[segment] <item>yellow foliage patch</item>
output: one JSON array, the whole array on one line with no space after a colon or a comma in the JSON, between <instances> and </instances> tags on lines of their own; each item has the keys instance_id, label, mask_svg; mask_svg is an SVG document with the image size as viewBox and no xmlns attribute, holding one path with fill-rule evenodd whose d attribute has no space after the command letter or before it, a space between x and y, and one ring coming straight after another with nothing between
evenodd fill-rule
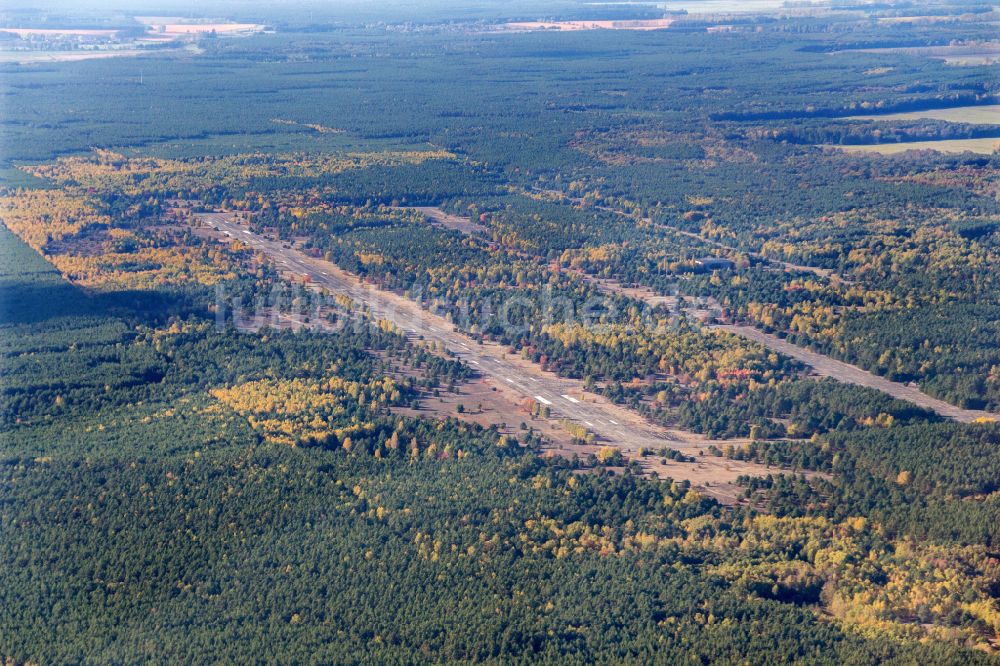
<instances>
[{"instance_id":1,"label":"yellow foliage patch","mask_svg":"<svg viewBox=\"0 0 1000 666\"><path fill-rule=\"evenodd\" d=\"M95 189L102 192L113 191L133 195L169 191L198 191L211 184L238 190L252 179L275 177L309 177L321 173L334 173L375 166L389 167L422 163L429 160L452 160L457 156L445 150L371 152L367 153L322 154L290 153L279 155L256 153L212 157L200 160L182 160L147 157L131 157L105 150L95 150L90 156L62 158L52 164L31 167L25 169L34 175L61 184Z\"/></svg>"},{"instance_id":2,"label":"yellow foliage patch","mask_svg":"<svg viewBox=\"0 0 1000 666\"><path fill-rule=\"evenodd\" d=\"M246 418L252 427L261 432L267 441L294 446L296 442L309 439L321 440L333 435L343 439L347 432L331 425L346 414L350 405L389 405L399 400L399 391L392 378L386 377L363 383L332 377L324 380L306 379L262 379L226 388L218 388L210 391L211 395Z\"/></svg>"},{"instance_id":3,"label":"yellow foliage patch","mask_svg":"<svg viewBox=\"0 0 1000 666\"><path fill-rule=\"evenodd\" d=\"M113 289L149 289L168 284L198 283L211 286L223 279L231 279L236 275L223 252L183 246L166 247L129 229L115 228L105 229L112 221L97 210L95 201L87 195L56 190L27 190L0 197L0 220L34 249L45 256L67 279L87 287ZM94 231L85 237L80 235L89 229Z\"/></svg>"},{"instance_id":4,"label":"yellow foliage patch","mask_svg":"<svg viewBox=\"0 0 1000 666\"><path fill-rule=\"evenodd\" d=\"M811 587L820 590L819 599L825 610L842 622L868 635L917 639L957 632L972 643L979 639L972 630L948 626L954 613L969 613L990 627L995 637L1000 636L1000 607L988 592L1000 575L1000 563L981 546L937 546L904 541L887 542L876 540L873 545L866 532L877 530L859 516L837 524L822 518L780 518L764 515L748 520L744 535L713 530L698 518L685 523L688 545L712 549L723 555L738 553L736 559L714 568L714 572L767 594L786 595ZM798 552L798 559L787 561L782 553Z\"/></svg>"},{"instance_id":5,"label":"yellow foliage patch","mask_svg":"<svg viewBox=\"0 0 1000 666\"><path fill-rule=\"evenodd\" d=\"M56 190L18 190L14 194L0 197L0 217L6 226L37 251L41 252L46 245L74 235L90 225L108 223L109 219L95 210L92 199Z\"/></svg>"}]
</instances>

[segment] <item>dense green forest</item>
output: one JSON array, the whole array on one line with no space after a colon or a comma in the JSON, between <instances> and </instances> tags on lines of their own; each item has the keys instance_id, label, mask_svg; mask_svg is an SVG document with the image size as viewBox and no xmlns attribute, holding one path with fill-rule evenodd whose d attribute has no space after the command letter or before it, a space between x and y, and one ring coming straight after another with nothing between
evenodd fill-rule
<instances>
[{"instance_id":1,"label":"dense green forest","mask_svg":"<svg viewBox=\"0 0 1000 666\"><path fill-rule=\"evenodd\" d=\"M808 608L823 595L838 599L836 576L861 574L829 571L815 552L755 565L754 544L775 527L752 514L737 515L675 483L608 474L576 475L559 461L547 462L495 433L448 420L435 422L394 417L383 407L345 396L323 419L341 433L299 441L295 447L269 442L269 432L213 400L213 387L326 377L332 363L343 380L366 382L385 370L377 349L411 360L420 356L399 337L372 327L363 336L273 332L264 337L214 329L198 294L162 294L176 309L136 307L137 301L86 296L70 286L31 249L3 231L4 276L4 498L2 555L7 575L0 589L5 652L18 660L69 662L171 661L199 659L361 661L685 660L728 661L750 654L816 663L987 660L984 654L907 641L908 600L892 598L891 610L876 621L899 627L901 642L871 638L820 620ZM814 522L788 526L800 539L854 556L871 554L886 577L907 565L887 537L835 523ZM961 605L981 603L996 565L950 536L939 554L966 562L967 600L947 601L948 619L933 611L928 619L979 633L991 620ZM718 548L716 534L745 541L745 555ZM461 369L427 361L429 377L444 380ZM928 483L916 450L915 483ZM781 572L790 564L803 569L792 578ZM289 417L278 403L270 416ZM848 618L862 626L877 619Z\"/></svg>"},{"instance_id":2,"label":"dense green forest","mask_svg":"<svg viewBox=\"0 0 1000 666\"><path fill-rule=\"evenodd\" d=\"M845 153L829 146L998 138L996 64L948 61L995 39L995 9L929 1L756 15L676 13L664 30L510 30L503 22L539 18L529 6L440 7L350 23L330 8L309 16L247 6L234 20L267 21L267 32L194 38L187 48L126 57L34 62L0 60L0 565L0 656L12 663L448 663L997 664L1000 638L1000 423L960 423L872 389L815 377L805 365L712 324L746 324L969 409L1000 410L1000 213L996 153ZM491 344L646 419L646 425L701 438L701 452L652 445L627 456L573 421L563 424L580 455L557 455L537 428L542 402L486 423L481 408L442 412L442 396L459 396L484 376L443 348L372 317L348 297L321 297L267 256L196 217L214 211L231 212L251 232L418 303L476 343ZM725 504L681 476L708 460L747 470ZM560 20L660 18L651 7L560 2L550 14ZM280 305L323 302L300 329L283 323ZM125 14L73 19L83 27L135 27ZM965 113L967 120L882 115L943 110ZM228 315L224 303L263 315L253 326ZM27 11L9 19L47 25L50 19ZM656 458L669 470L657 476L639 463Z\"/></svg>"}]
</instances>

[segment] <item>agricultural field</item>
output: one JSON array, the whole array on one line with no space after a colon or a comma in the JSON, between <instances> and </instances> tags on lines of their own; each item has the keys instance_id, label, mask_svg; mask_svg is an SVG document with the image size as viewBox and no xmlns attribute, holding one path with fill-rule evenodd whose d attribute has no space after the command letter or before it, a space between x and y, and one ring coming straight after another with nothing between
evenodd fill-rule
<instances>
[{"instance_id":1,"label":"agricultural field","mask_svg":"<svg viewBox=\"0 0 1000 666\"><path fill-rule=\"evenodd\" d=\"M1000 147L1000 138L980 138L978 139L959 139L877 144L849 145L835 146L836 149L851 153L875 153L883 155L893 155L912 151L929 150L943 153L960 154L965 152L987 155L995 153Z\"/></svg>"},{"instance_id":2,"label":"agricultural field","mask_svg":"<svg viewBox=\"0 0 1000 666\"><path fill-rule=\"evenodd\" d=\"M987 124L1000 125L1000 105L991 104L958 108L933 109L906 113L890 114L876 116L868 115L853 116L854 120L881 120L885 121L931 119L956 123Z\"/></svg>"},{"instance_id":3,"label":"agricultural field","mask_svg":"<svg viewBox=\"0 0 1000 666\"><path fill-rule=\"evenodd\" d=\"M995 40L995 8L928 0L857 5L776 2L504 3L500 2L314 6L213 4L150 15L144 7L23 9L0 19L0 93L0 549L0 658L17 663L407 663L1000 664L1000 164L996 66L944 60Z\"/></svg>"}]
</instances>

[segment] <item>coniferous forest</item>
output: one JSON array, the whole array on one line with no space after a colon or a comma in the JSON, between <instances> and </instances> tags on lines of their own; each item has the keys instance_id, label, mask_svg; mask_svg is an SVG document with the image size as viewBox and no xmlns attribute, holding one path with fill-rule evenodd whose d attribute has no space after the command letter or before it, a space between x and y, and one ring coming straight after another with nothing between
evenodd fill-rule
<instances>
[{"instance_id":1,"label":"coniferous forest","mask_svg":"<svg viewBox=\"0 0 1000 666\"><path fill-rule=\"evenodd\" d=\"M727 4L455 3L315 8L219 2L156 18L145 7L24 7L0 15L0 658L11 664L285 663L1000 664L1000 153L995 7L942 0L742 8Z\"/></svg>"}]
</instances>

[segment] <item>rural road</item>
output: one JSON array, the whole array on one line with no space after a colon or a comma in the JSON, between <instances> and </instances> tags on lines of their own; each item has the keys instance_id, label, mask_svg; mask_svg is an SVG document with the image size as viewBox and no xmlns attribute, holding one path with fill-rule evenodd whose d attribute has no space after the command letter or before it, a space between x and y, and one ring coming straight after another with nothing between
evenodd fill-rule
<instances>
[{"instance_id":1,"label":"rural road","mask_svg":"<svg viewBox=\"0 0 1000 666\"><path fill-rule=\"evenodd\" d=\"M739 475L764 475L780 471L763 465L698 454L713 441L695 433L665 428L649 422L636 412L614 404L601 396L583 391L582 380L561 378L491 342L481 343L458 331L444 318L424 310L420 305L398 294L372 287L328 261L311 257L287 244L253 233L237 221L233 213L195 213L193 217L221 234L220 240L238 240L273 260L281 273L301 279L307 276L312 286L350 297L354 301L367 307L374 318L390 321L410 336L441 344L481 374L519 395L548 407L553 419L567 419L584 427L598 438L598 445L610 445L622 451L628 458L641 461L646 468L674 478L691 480L694 487L725 502L734 502L742 489L732 484ZM639 457L640 448L659 449L664 446L699 458L693 463L670 462L664 469L649 459Z\"/></svg>"}]
</instances>

